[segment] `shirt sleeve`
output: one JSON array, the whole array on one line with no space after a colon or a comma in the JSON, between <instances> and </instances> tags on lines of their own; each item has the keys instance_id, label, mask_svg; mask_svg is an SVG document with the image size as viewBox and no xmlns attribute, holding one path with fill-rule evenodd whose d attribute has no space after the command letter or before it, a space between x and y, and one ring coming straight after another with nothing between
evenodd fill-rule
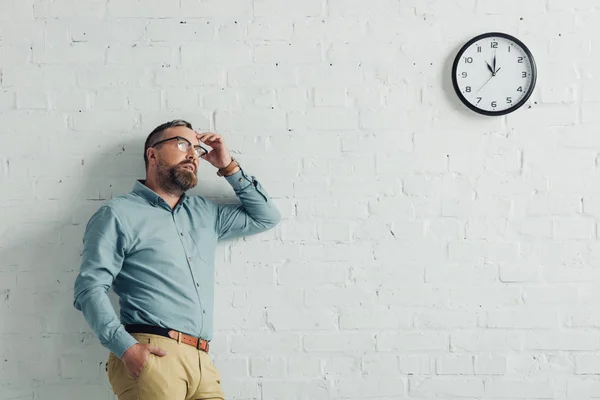
<instances>
[{"instance_id":1,"label":"shirt sleeve","mask_svg":"<svg viewBox=\"0 0 600 400\"><path fill-rule=\"evenodd\" d=\"M121 270L126 251L127 239L124 229L113 209L108 206L103 206L91 217L86 227L83 240L82 260L79 273L74 284L74 307L82 312L90 327L99 339L101 344L120 358L126 350L138 342L125 329L116 314L107 293L115 278Z\"/></svg>"},{"instance_id":2,"label":"shirt sleeve","mask_svg":"<svg viewBox=\"0 0 600 400\"><path fill-rule=\"evenodd\" d=\"M233 204L223 204L218 206L216 228L220 240L227 239L259 233L270 229L276 226L281 220L281 216L279 211L264 188L253 176L248 176L242 169L234 174L225 178L232 187L241 204L237 205Z\"/></svg>"}]
</instances>

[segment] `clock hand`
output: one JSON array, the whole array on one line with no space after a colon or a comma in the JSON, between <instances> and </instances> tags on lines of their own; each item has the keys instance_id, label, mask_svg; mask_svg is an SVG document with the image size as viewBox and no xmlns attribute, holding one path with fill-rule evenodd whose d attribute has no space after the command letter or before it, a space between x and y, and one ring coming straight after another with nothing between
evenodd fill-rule
<instances>
[{"instance_id":1,"label":"clock hand","mask_svg":"<svg viewBox=\"0 0 600 400\"><path fill-rule=\"evenodd\" d=\"M484 84L476 93L479 93L487 84L495 75L492 75Z\"/></svg>"},{"instance_id":2,"label":"clock hand","mask_svg":"<svg viewBox=\"0 0 600 400\"><path fill-rule=\"evenodd\" d=\"M497 72L496 67L496 53L494 54L493 65L494 73L496 73Z\"/></svg>"},{"instance_id":3,"label":"clock hand","mask_svg":"<svg viewBox=\"0 0 600 400\"><path fill-rule=\"evenodd\" d=\"M486 61L487 66L490 72L493 74L495 73L494 71L488 62Z\"/></svg>"}]
</instances>

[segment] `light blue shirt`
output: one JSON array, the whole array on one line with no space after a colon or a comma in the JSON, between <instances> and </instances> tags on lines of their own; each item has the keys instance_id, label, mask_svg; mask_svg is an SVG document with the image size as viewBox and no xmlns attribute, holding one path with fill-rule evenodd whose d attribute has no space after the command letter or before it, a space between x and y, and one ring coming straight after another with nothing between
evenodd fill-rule
<instances>
[{"instance_id":1,"label":"light blue shirt","mask_svg":"<svg viewBox=\"0 0 600 400\"><path fill-rule=\"evenodd\" d=\"M85 229L81 267L74 285L74 307L81 312L102 344L120 358L126 350L137 342L123 327L127 324L147 324L176 330L211 341L213 332L214 277L215 252L218 241L263 232L276 226L280 220L280 213L259 182L241 170L226 178L242 203L219 205L200 196L183 195L174 210L156 193L137 180L131 193L110 200L91 217ZM111 285L120 300L120 319L116 314L107 293Z\"/></svg>"}]
</instances>

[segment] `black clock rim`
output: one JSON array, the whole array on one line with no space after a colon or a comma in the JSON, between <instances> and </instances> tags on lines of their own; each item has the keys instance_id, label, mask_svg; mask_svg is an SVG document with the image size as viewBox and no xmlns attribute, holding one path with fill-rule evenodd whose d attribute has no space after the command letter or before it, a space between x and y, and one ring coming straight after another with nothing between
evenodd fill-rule
<instances>
[{"instance_id":1,"label":"black clock rim","mask_svg":"<svg viewBox=\"0 0 600 400\"><path fill-rule=\"evenodd\" d=\"M452 72L452 80L454 89L457 95L463 104L473 111L488 116L499 116L508 114L515 111L523 106L529 99L533 93L537 79L537 66L533 55L529 48L520 40L512 35L501 32L487 32L479 35L473 38L463 45L457 54L453 63ZM532 81L530 90L523 99L513 106L505 110L497 111L490 111L479 109L468 101L462 94L458 85L457 72L459 61L464 51L474 43L478 41L492 36L495 37L501 37L512 41L522 48L526 55L528 56L531 63L532 75Z\"/></svg>"}]
</instances>

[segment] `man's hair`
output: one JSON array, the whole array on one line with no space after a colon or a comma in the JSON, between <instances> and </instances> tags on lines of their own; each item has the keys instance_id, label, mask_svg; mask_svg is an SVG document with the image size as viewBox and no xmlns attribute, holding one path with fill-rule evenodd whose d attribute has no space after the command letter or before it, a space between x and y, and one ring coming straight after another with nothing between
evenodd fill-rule
<instances>
[{"instance_id":1,"label":"man's hair","mask_svg":"<svg viewBox=\"0 0 600 400\"><path fill-rule=\"evenodd\" d=\"M144 151L144 158L146 169L148 168L149 161L147 156L147 152L148 148L152 147L154 144L162 139L164 131L172 127L184 126L190 129L193 129L191 123L184 120L174 120L169 122L164 123L156 127L148 136L145 142Z\"/></svg>"}]
</instances>

